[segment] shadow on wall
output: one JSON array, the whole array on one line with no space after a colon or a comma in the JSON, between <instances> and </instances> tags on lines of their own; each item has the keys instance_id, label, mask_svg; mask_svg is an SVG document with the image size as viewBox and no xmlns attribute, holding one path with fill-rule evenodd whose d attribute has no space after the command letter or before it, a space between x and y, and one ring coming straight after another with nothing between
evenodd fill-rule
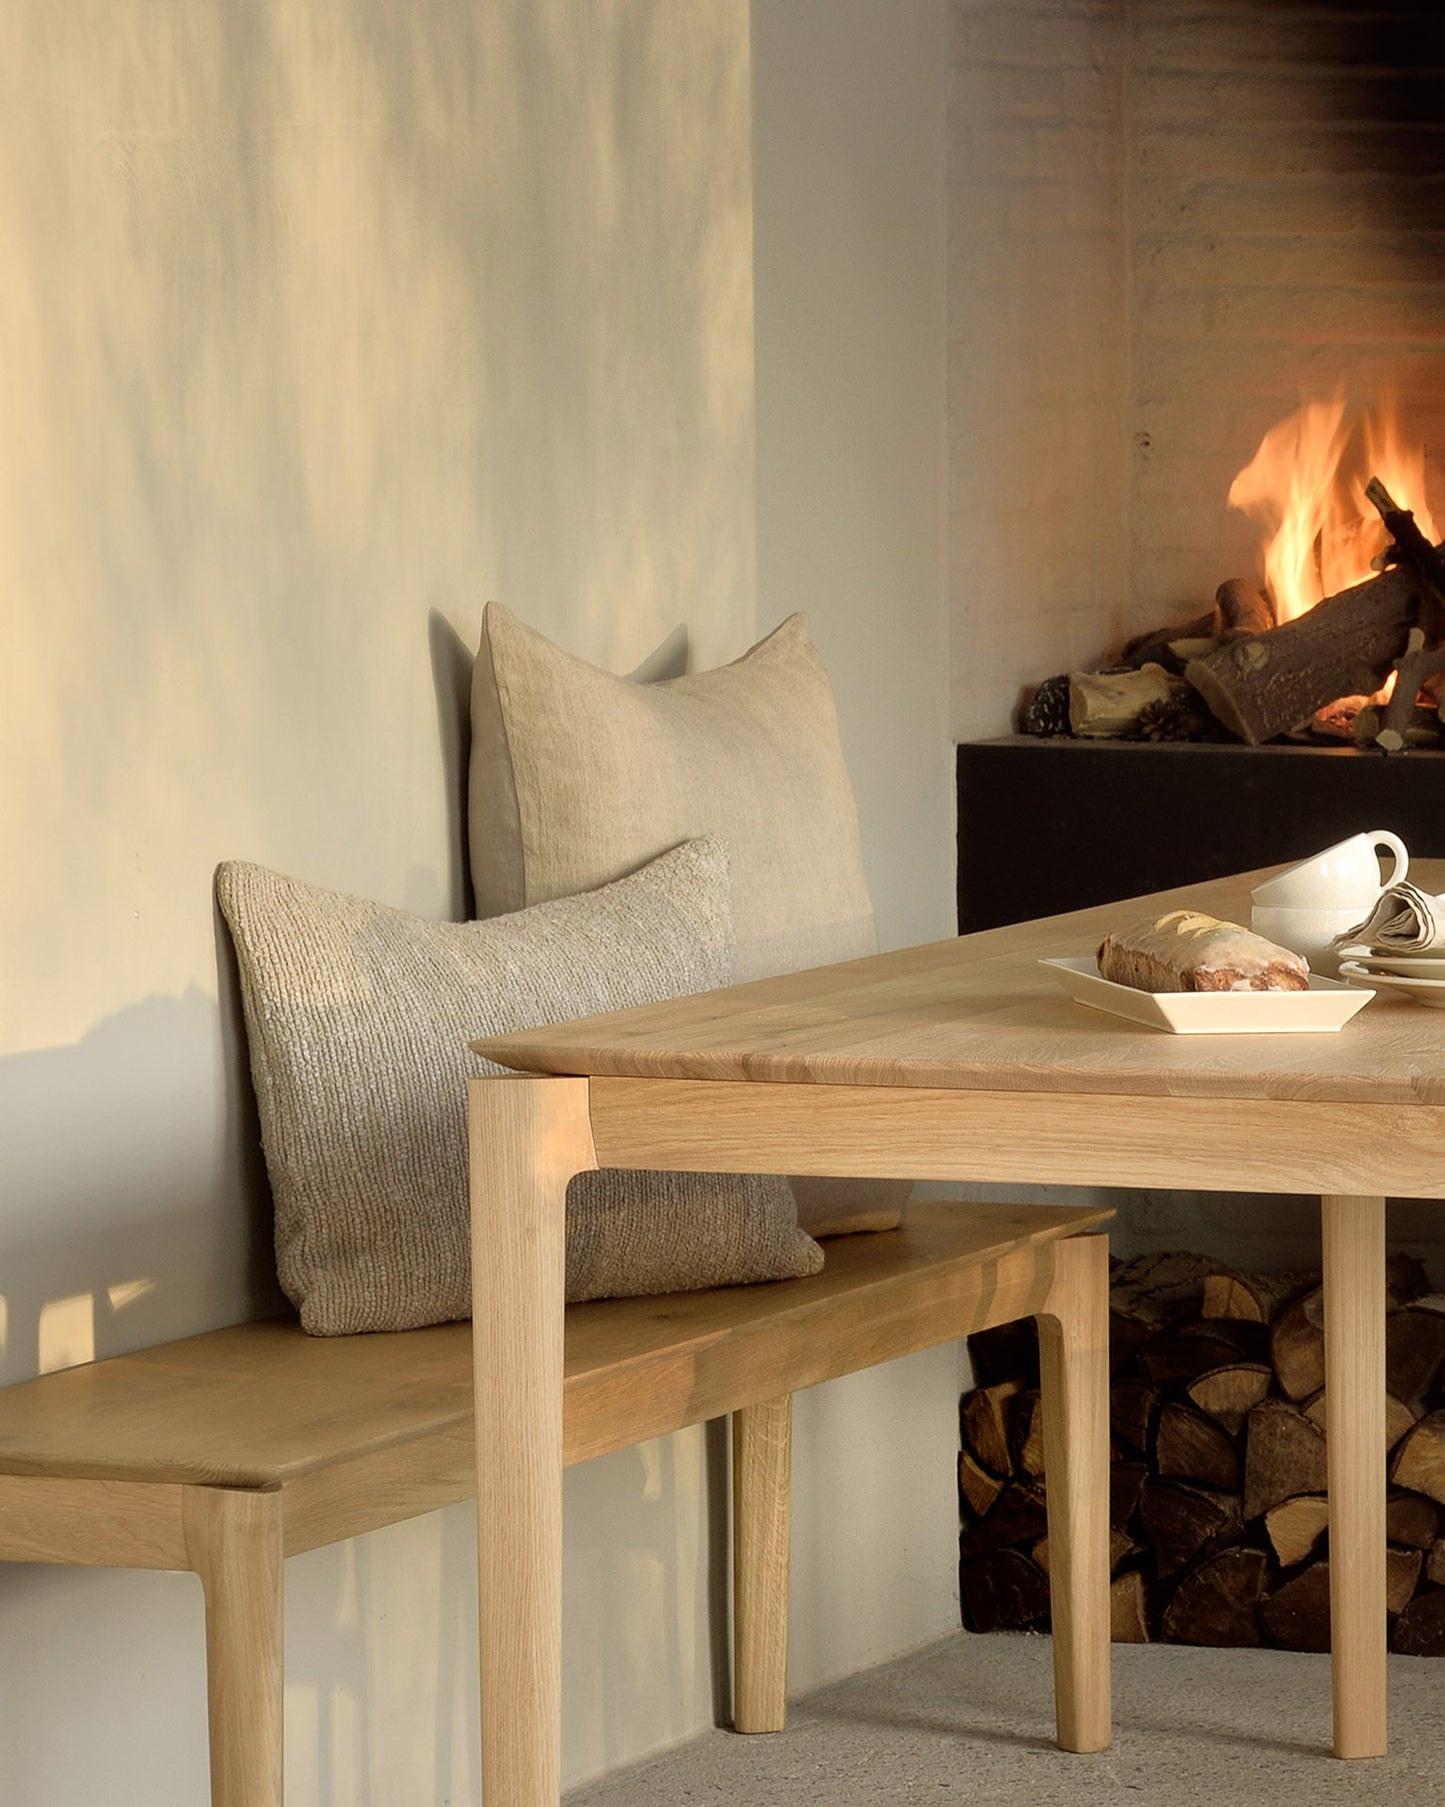
<instances>
[{"instance_id":1,"label":"shadow on wall","mask_svg":"<svg viewBox=\"0 0 1445 1807\"><path fill-rule=\"evenodd\" d=\"M446 616L434 607L428 614L428 642L436 698L447 829L447 858L446 913L451 920L466 920L475 913L467 844L468 773L471 741L470 702L474 655Z\"/></svg>"},{"instance_id":2,"label":"shadow on wall","mask_svg":"<svg viewBox=\"0 0 1445 1807\"><path fill-rule=\"evenodd\" d=\"M76 1045L0 1059L0 1145L5 1149L6 1259L0 1282L0 1381L8 1382L277 1310L269 1210L249 1084L236 1031L197 986L178 998L150 998L108 1017Z\"/></svg>"}]
</instances>

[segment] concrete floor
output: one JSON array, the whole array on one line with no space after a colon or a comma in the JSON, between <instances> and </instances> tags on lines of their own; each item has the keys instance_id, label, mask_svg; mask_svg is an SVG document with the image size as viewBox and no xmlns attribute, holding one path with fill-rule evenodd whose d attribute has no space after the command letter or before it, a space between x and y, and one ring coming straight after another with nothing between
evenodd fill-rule
<instances>
[{"instance_id":1,"label":"concrete floor","mask_svg":"<svg viewBox=\"0 0 1445 1807\"><path fill-rule=\"evenodd\" d=\"M566 1807L687 1807L728 1802L753 1807L876 1807L880 1803L965 1803L971 1807L1114 1807L1129 1800L1190 1807L1266 1807L1301 1801L1319 1807L1433 1807L1445 1799L1445 1660L1390 1658L1390 1755L1346 1764L1330 1757L1330 1674L1325 1656L1157 1645L1115 1647L1113 1665L1115 1743L1109 1752L1083 1757L1062 1754L1052 1744L1050 1644L1047 1638L1014 1633L977 1637L962 1633L797 1701L784 1735L744 1738L718 1730L568 1793Z\"/></svg>"}]
</instances>

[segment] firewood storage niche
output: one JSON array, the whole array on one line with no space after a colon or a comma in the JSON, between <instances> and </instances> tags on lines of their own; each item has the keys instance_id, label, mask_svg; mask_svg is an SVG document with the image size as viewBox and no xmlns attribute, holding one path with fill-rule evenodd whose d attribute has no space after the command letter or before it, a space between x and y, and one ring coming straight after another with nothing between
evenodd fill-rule
<instances>
[{"instance_id":1,"label":"firewood storage niche","mask_svg":"<svg viewBox=\"0 0 1445 1807\"><path fill-rule=\"evenodd\" d=\"M1167 1252L1114 1262L1111 1290L1111 1614L1114 1639L1321 1651L1329 1649L1329 1540L1324 1417L1324 1341L1319 1276L1305 1273L1240 1274L1201 1254ZM970 1338L976 1386L962 1398L959 1482L962 1523L960 1579L964 1624L973 1631L1047 1627L1047 1546L1036 1340L1031 1323L1019 1323ZM1391 1649L1415 1655L1445 1655L1445 1295L1433 1293L1421 1262L1396 1254L1389 1261L1387 1306L1388 1592Z\"/></svg>"}]
</instances>

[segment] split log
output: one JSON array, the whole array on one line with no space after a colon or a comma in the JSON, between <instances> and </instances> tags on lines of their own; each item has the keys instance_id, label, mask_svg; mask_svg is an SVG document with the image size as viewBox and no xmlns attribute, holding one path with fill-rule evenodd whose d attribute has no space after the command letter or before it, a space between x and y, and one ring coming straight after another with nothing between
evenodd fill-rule
<instances>
[{"instance_id":1,"label":"split log","mask_svg":"<svg viewBox=\"0 0 1445 1807\"><path fill-rule=\"evenodd\" d=\"M1282 1567L1293 1567L1311 1555L1328 1525L1329 1514L1328 1499L1325 1495L1303 1494L1283 1501L1266 1512L1264 1519L1267 1536Z\"/></svg>"},{"instance_id":2,"label":"split log","mask_svg":"<svg viewBox=\"0 0 1445 1807\"><path fill-rule=\"evenodd\" d=\"M960 1564L960 1585L965 1627L974 1632L988 1632L1000 1629L1021 1629L1046 1619L1049 1608L1048 1580L1041 1569L1024 1555L1014 1550L999 1550L968 1559Z\"/></svg>"},{"instance_id":3,"label":"split log","mask_svg":"<svg viewBox=\"0 0 1445 1807\"><path fill-rule=\"evenodd\" d=\"M1236 1546L1207 1558L1183 1578L1166 1608L1162 1627L1165 1638L1175 1642L1214 1646L1247 1647L1260 1643L1258 1608L1266 1571L1266 1554L1260 1551Z\"/></svg>"},{"instance_id":4,"label":"split log","mask_svg":"<svg viewBox=\"0 0 1445 1807\"><path fill-rule=\"evenodd\" d=\"M1263 1363L1236 1363L1209 1370L1189 1383L1187 1390L1193 1403L1231 1433L1237 1432L1250 1410L1264 1399L1269 1391L1272 1379L1271 1369Z\"/></svg>"},{"instance_id":5,"label":"split log","mask_svg":"<svg viewBox=\"0 0 1445 1807\"><path fill-rule=\"evenodd\" d=\"M1445 1590L1419 1594L1401 1613L1392 1630L1390 1648L1400 1654L1419 1656L1445 1656Z\"/></svg>"},{"instance_id":6,"label":"split log","mask_svg":"<svg viewBox=\"0 0 1445 1807\"><path fill-rule=\"evenodd\" d=\"M1260 1600L1259 1613L1271 1642L1284 1648L1300 1651L1324 1652L1330 1650L1329 1562L1321 1559Z\"/></svg>"},{"instance_id":7,"label":"split log","mask_svg":"<svg viewBox=\"0 0 1445 1807\"><path fill-rule=\"evenodd\" d=\"M1325 1433L1298 1409L1282 1400L1267 1399L1251 1411L1247 1420L1243 1512L1246 1522L1262 1515L1272 1507L1300 1493L1324 1493L1328 1485Z\"/></svg>"},{"instance_id":8,"label":"split log","mask_svg":"<svg viewBox=\"0 0 1445 1807\"><path fill-rule=\"evenodd\" d=\"M1149 1333L1199 1318L1207 1279L1218 1270L1218 1263L1205 1256L1185 1251L1167 1251L1138 1256L1119 1263L1110 1279L1111 1324L1141 1326Z\"/></svg>"},{"instance_id":9,"label":"split log","mask_svg":"<svg viewBox=\"0 0 1445 1807\"><path fill-rule=\"evenodd\" d=\"M1431 1547L1425 1561L1425 1572L1427 1581L1434 1585L1445 1585L1445 1541L1437 1540Z\"/></svg>"},{"instance_id":10,"label":"split log","mask_svg":"<svg viewBox=\"0 0 1445 1807\"><path fill-rule=\"evenodd\" d=\"M1157 1575L1162 1579L1178 1573L1208 1549L1237 1536L1242 1526L1237 1495L1209 1493L1199 1489L1151 1479L1141 1491L1140 1518L1154 1554Z\"/></svg>"},{"instance_id":11,"label":"split log","mask_svg":"<svg viewBox=\"0 0 1445 1807\"><path fill-rule=\"evenodd\" d=\"M1202 1316L1207 1319L1239 1320L1267 1325L1283 1304L1318 1283L1318 1277L1297 1273L1284 1273L1269 1275L1220 1272L1206 1277L1203 1290Z\"/></svg>"},{"instance_id":12,"label":"split log","mask_svg":"<svg viewBox=\"0 0 1445 1807\"><path fill-rule=\"evenodd\" d=\"M1013 1481L1003 1489L995 1503L979 1523L964 1532L960 1545L966 1556L1020 1545L1041 1537L1047 1526L1047 1514L1044 1494L1041 1490Z\"/></svg>"},{"instance_id":13,"label":"split log","mask_svg":"<svg viewBox=\"0 0 1445 1807\"><path fill-rule=\"evenodd\" d=\"M1160 1385L1170 1382L1188 1382L1211 1370L1231 1364L1239 1353L1238 1346L1233 1340L1210 1334L1193 1334L1187 1329L1175 1335L1157 1337L1140 1351L1140 1362L1150 1382Z\"/></svg>"},{"instance_id":14,"label":"split log","mask_svg":"<svg viewBox=\"0 0 1445 1807\"><path fill-rule=\"evenodd\" d=\"M1240 1474L1239 1462L1233 1440L1215 1421L1181 1403L1172 1401L1161 1410L1155 1445L1155 1462L1160 1476L1192 1480L1219 1491L1238 1491Z\"/></svg>"},{"instance_id":15,"label":"split log","mask_svg":"<svg viewBox=\"0 0 1445 1807\"><path fill-rule=\"evenodd\" d=\"M1326 1653L1331 1647L1329 1561L1322 1558L1260 1600L1260 1617L1272 1642L1286 1649ZM1419 1550L1387 1550L1386 1579L1386 1607L1391 1615L1402 1612L1412 1597L1422 1560Z\"/></svg>"},{"instance_id":16,"label":"split log","mask_svg":"<svg viewBox=\"0 0 1445 1807\"><path fill-rule=\"evenodd\" d=\"M1396 1252L1388 1256L1386 1263L1386 1297L1387 1309L1394 1310L1409 1304L1424 1303L1432 1296L1428 1270L1419 1258L1402 1252ZM1445 1296L1440 1296L1432 1308L1445 1314Z\"/></svg>"},{"instance_id":17,"label":"split log","mask_svg":"<svg viewBox=\"0 0 1445 1807\"><path fill-rule=\"evenodd\" d=\"M1389 1613L1398 1614L1404 1611L1416 1590L1424 1561L1424 1553L1417 1549L1387 1547L1386 1562L1386 1606Z\"/></svg>"},{"instance_id":18,"label":"split log","mask_svg":"<svg viewBox=\"0 0 1445 1807\"><path fill-rule=\"evenodd\" d=\"M1110 1480L1110 1524L1113 1529L1125 1531L1137 1507L1143 1486L1149 1475L1148 1467L1142 1463L1115 1462L1111 1467Z\"/></svg>"},{"instance_id":19,"label":"split log","mask_svg":"<svg viewBox=\"0 0 1445 1807\"><path fill-rule=\"evenodd\" d=\"M1002 1479L988 1473L975 1459L966 1447L959 1454L959 1482L961 1498L975 1517L982 1518L996 1501L1005 1484Z\"/></svg>"},{"instance_id":20,"label":"split log","mask_svg":"<svg viewBox=\"0 0 1445 1807\"><path fill-rule=\"evenodd\" d=\"M1032 1389L1025 1389L1013 1400L1009 1420L1009 1441L1016 1469L1034 1478L1042 1476L1044 1469L1044 1436L1042 1403L1039 1393Z\"/></svg>"},{"instance_id":21,"label":"split log","mask_svg":"<svg viewBox=\"0 0 1445 1807\"><path fill-rule=\"evenodd\" d=\"M1315 1393L1323 1386L1325 1377L1325 1350L1322 1288L1316 1287L1292 1301L1275 1317L1270 1334L1272 1362L1281 1387L1290 1400L1300 1401Z\"/></svg>"},{"instance_id":22,"label":"split log","mask_svg":"<svg viewBox=\"0 0 1445 1807\"><path fill-rule=\"evenodd\" d=\"M1124 1380L1114 1384L1110 1391L1110 1425L1116 1436L1136 1452L1143 1453L1151 1446L1154 1422L1160 1402L1160 1392L1158 1388L1138 1380Z\"/></svg>"},{"instance_id":23,"label":"split log","mask_svg":"<svg viewBox=\"0 0 1445 1807\"><path fill-rule=\"evenodd\" d=\"M1419 1415L1415 1409L1391 1394L1387 1394L1385 1402L1385 1450L1387 1455L1413 1427ZM1304 1414L1323 1430L1327 1429L1326 1394L1323 1390L1303 1405Z\"/></svg>"},{"instance_id":24,"label":"split log","mask_svg":"<svg viewBox=\"0 0 1445 1807\"><path fill-rule=\"evenodd\" d=\"M963 1410L963 1426L966 1445L982 1465L995 1474L1006 1477L1011 1471L1012 1464L1008 1438L1007 1405L1022 1389L1020 1381L1011 1380L976 1389L966 1399Z\"/></svg>"},{"instance_id":25,"label":"split log","mask_svg":"<svg viewBox=\"0 0 1445 1807\"><path fill-rule=\"evenodd\" d=\"M1024 1387L1038 1387L1040 1378L1039 1349L1036 1321L1031 1317L971 1334L966 1342L976 1384L985 1386L1011 1379Z\"/></svg>"},{"instance_id":26,"label":"split log","mask_svg":"<svg viewBox=\"0 0 1445 1807\"><path fill-rule=\"evenodd\" d=\"M1184 675L1226 729L1254 746L1308 724L1317 710L1339 696L1376 691L1402 649L1419 612L1420 579L1401 566L1322 601L1303 615L1260 634L1240 639L1186 666Z\"/></svg>"},{"instance_id":27,"label":"split log","mask_svg":"<svg viewBox=\"0 0 1445 1807\"><path fill-rule=\"evenodd\" d=\"M1441 1514L1438 1506L1426 1497L1406 1491L1391 1490L1386 1503L1386 1535L1391 1544L1431 1551L1441 1536Z\"/></svg>"},{"instance_id":28,"label":"split log","mask_svg":"<svg viewBox=\"0 0 1445 1807\"><path fill-rule=\"evenodd\" d=\"M1413 1401L1423 1399L1434 1380L1445 1353L1445 1296L1430 1295L1388 1315L1386 1323L1386 1382L1388 1390L1399 1399Z\"/></svg>"},{"instance_id":29,"label":"split log","mask_svg":"<svg viewBox=\"0 0 1445 1807\"><path fill-rule=\"evenodd\" d=\"M1111 1641L1118 1643L1146 1643L1150 1641L1146 1611L1146 1597L1144 1577L1137 1569L1115 1577L1110 1584L1110 1613Z\"/></svg>"},{"instance_id":30,"label":"split log","mask_svg":"<svg viewBox=\"0 0 1445 1807\"><path fill-rule=\"evenodd\" d=\"M1419 1420L1397 1446L1389 1476L1395 1484L1423 1494L1436 1501L1445 1502L1445 1411L1436 1411Z\"/></svg>"},{"instance_id":31,"label":"split log","mask_svg":"<svg viewBox=\"0 0 1445 1807\"><path fill-rule=\"evenodd\" d=\"M1117 1572L1124 1561L1139 1553L1137 1544L1125 1533L1111 1530L1109 1542L1111 1576ZM1050 1573L1049 1554L1049 1540L1046 1534L1034 1544L1030 1551L1031 1557L1046 1574Z\"/></svg>"}]
</instances>

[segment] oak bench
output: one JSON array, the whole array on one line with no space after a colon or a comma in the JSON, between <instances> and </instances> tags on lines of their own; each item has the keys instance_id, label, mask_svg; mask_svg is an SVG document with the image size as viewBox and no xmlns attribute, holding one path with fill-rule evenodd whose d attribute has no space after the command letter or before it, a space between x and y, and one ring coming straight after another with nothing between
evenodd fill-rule
<instances>
[{"instance_id":1,"label":"oak bench","mask_svg":"<svg viewBox=\"0 0 1445 1807\"><path fill-rule=\"evenodd\" d=\"M308 1337L294 1320L269 1318L43 1376L0 1391L0 1560L195 1571L204 1591L213 1807L279 1807L282 1800L283 1558L475 1496L469 1325L330 1339ZM567 1465L731 1412L734 1456L734 1718L738 1731L781 1730L785 1715L790 1413L792 1391L1034 1313L1041 1323L1058 1742L1069 1750L1108 1744L1107 1475L1103 1468L1107 1321L1107 1241L1089 1234L1110 1212L1061 1207L918 1204L901 1230L831 1239L824 1271L810 1279L568 1307L563 1412Z\"/></svg>"}]
</instances>

